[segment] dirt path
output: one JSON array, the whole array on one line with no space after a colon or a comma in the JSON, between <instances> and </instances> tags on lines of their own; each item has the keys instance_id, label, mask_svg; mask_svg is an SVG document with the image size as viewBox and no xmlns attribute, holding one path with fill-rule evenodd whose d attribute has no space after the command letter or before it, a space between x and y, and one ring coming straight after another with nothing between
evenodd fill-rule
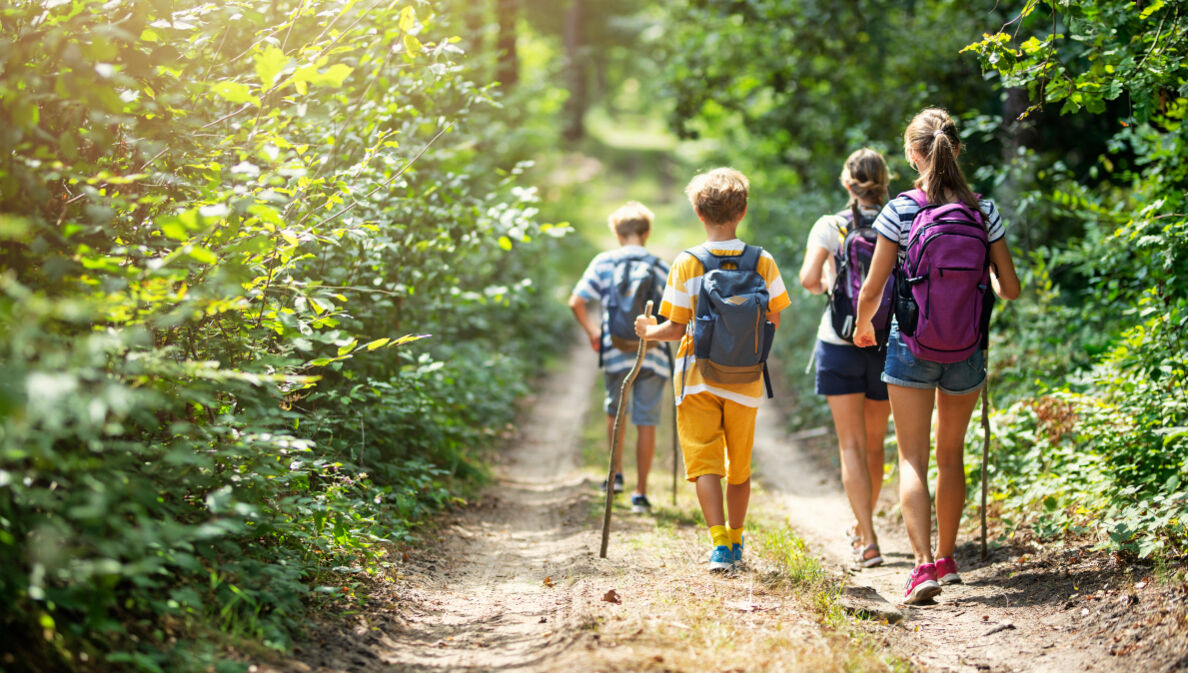
<instances>
[{"instance_id":1,"label":"dirt path","mask_svg":"<svg viewBox=\"0 0 1188 673\"><path fill-rule=\"evenodd\" d=\"M979 671L1066 673L1085 671L1143 671L1188 670L1183 606L1174 588L1153 586L1149 568L1121 566L1116 558L1077 547L1053 550L1037 546L995 549L983 563L976 538L970 535L959 536L956 558L965 584L946 587L933 605L914 607L900 605L904 582L913 565L912 552L899 516L887 516L897 500L894 483L886 483L880 501L884 516L875 518L881 551L887 563L880 568L850 571L851 552L842 531L854 522L837 470L782 432L778 408L771 403L761 408L757 423L755 463L758 480L784 504L789 522L832 567L851 574L850 585L870 587L901 610L904 628L892 630L892 640L921 670L972 673Z\"/></svg>"},{"instance_id":2,"label":"dirt path","mask_svg":"<svg viewBox=\"0 0 1188 673\"><path fill-rule=\"evenodd\" d=\"M413 671L834 671L883 670L887 656L910 660L912 670L976 672L1188 670L1185 601L1176 610L1150 598L1155 590L1075 549L1025 559L1021 550L999 551L992 565L980 566L967 548L958 555L967 585L946 590L935 606L905 609L902 623L829 621L812 604L812 594L787 578L787 550L785 538L755 529L747 571L721 576L704 571L705 532L692 515L696 507L690 488L682 485L678 507L659 506L653 516L630 516L621 497L616 507L610 559L597 558L601 501L596 480L582 465L582 445L600 446L599 419L589 419L598 372L589 353L576 346L562 365L542 381L537 396L527 401L519 430L495 467L496 482L476 503L445 521L372 591L367 605L348 617L331 614L288 659L259 665L257 672L382 673ZM784 434L776 405L767 404L759 414L755 470L762 484L753 501L754 520L787 521L836 572L849 560L841 531L851 518L834 470ZM851 582L869 585L894 604L912 560L899 524L884 520L879 531L888 567L856 574ZM667 503L664 421L655 471L653 502Z\"/></svg>"},{"instance_id":3,"label":"dirt path","mask_svg":"<svg viewBox=\"0 0 1188 673\"><path fill-rule=\"evenodd\" d=\"M550 670L549 662L558 660L582 632L573 611L574 602L582 599L582 587L563 578L590 572L591 543L597 541L585 525L587 488L578 472L579 433L596 369L584 366L587 354L574 349L561 372L548 377L535 399L524 400L528 410L496 469L497 486L488 490L477 504L442 526L419 552L413 550L388 591L373 592L373 602L384 608L356 616L353 627L333 623L319 629L312 640L297 648L297 657L276 667L288 671L437 671Z\"/></svg>"}]
</instances>

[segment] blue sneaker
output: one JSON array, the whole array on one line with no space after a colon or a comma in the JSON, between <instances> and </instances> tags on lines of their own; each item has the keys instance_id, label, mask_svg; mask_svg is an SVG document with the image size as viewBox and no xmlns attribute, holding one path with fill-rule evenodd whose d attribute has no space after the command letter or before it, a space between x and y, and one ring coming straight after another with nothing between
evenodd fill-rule
<instances>
[{"instance_id":1,"label":"blue sneaker","mask_svg":"<svg viewBox=\"0 0 1188 673\"><path fill-rule=\"evenodd\" d=\"M742 565L743 544L741 541L740 543L732 545L732 554L733 562L737 567Z\"/></svg>"},{"instance_id":2,"label":"blue sneaker","mask_svg":"<svg viewBox=\"0 0 1188 673\"><path fill-rule=\"evenodd\" d=\"M624 478L622 473L615 473L613 478L612 487L615 494L621 493L624 489ZM600 490L606 493L607 486L607 482L605 479L601 484Z\"/></svg>"},{"instance_id":3,"label":"blue sneaker","mask_svg":"<svg viewBox=\"0 0 1188 673\"><path fill-rule=\"evenodd\" d=\"M723 545L719 545L714 547L709 559L709 570L712 572L723 572L733 569L734 554L730 546Z\"/></svg>"},{"instance_id":4,"label":"blue sneaker","mask_svg":"<svg viewBox=\"0 0 1188 673\"><path fill-rule=\"evenodd\" d=\"M646 496L642 494L633 494L631 500L632 512L640 514L647 514L651 512L651 506Z\"/></svg>"}]
</instances>

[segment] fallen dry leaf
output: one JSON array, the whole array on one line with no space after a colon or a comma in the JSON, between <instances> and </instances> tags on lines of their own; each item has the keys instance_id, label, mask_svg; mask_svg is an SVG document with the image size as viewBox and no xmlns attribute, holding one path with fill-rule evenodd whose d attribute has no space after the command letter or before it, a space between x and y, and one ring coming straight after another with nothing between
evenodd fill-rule
<instances>
[{"instance_id":1,"label":"fallen dry leaf","mask_svg":"<svg viewBox=\"0 0 1188 673\"><path fill-rule=\"evenodd\" d=\"M622 602L621 596L613 589L609 589L604 595L601 600L605 602L609 602L617 604L621 604Z\"/></svg>"}]
</instances>

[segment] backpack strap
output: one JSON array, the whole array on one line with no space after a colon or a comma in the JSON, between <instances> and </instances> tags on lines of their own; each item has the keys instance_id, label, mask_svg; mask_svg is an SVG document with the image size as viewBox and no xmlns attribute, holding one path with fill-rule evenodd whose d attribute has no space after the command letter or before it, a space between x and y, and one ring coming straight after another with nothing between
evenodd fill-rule
<instances>
[{"instance_id":1,"label":"backpack strap","mask_svg":"<svg viewBox=\"0 0 1188 673\"><path fill-rule=\"evenodd\" d=\"M695 257L701 263L704 272L720 268L720 261L717 256L712 253L703 245L688 249L685 252Z\"/></svg>"},{"instance_id":2,"label":"backpack strap","mask_svg":"<svg viewBox=\"0 0 1188 673\"><path fill-rule=\"evenodd\" d=\"M916 203L918 207L923 208L928 205L928 197L926 193L919 189L914 189L900 193L898 197L905 197L909 198Z\"/></svg>"},{"instance_id":3,"label":"backpack strap","mask_svg":"<svg viewBox=\"0 0 1188 673\"><path fill-rule=\"evenodd\" d=\"M848 233L852 230L855 225L852 212L848 209L846 210L837 212L833 216L842 220L845 224L844 228L839 227L839 232L843 240Z\"/></svg>"},{"instance_id":4,"label":"backpack strap","mask_svg":"<svg viewBox=\"0 0 1188 673\"><path fill-rule=\"evenodd\" d=\"M757 270L758 261L762 253L763 249L758 246L746 245L740 256L739 254L737 265L738 269Z\"/></svg>"}]
</instances>

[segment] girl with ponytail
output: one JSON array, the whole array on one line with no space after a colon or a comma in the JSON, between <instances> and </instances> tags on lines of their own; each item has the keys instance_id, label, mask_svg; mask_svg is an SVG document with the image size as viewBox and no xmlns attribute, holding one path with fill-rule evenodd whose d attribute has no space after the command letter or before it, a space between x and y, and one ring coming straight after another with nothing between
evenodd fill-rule
<instances>
[{"instance_id":1,"label":"girl with ponytail","mask_svg":"<svg viewBox=\"0 0 1188 673\"><path fill-rule=\"evenodd\" d=\"M897 321L891 326L882 381L887 383L899 451L899 490L902 514L915 557L915 567L905 586L905 603L921 603L941 592L941 585L961 582L953 557L956 536L965 502L964 441L966 429L986 376L986 352L982 346L971 346L972 354L955 363L946 358L929 359L920 355L919 335L901 328ZM919 174L914 189L888 201L874 224L879 236L870 273L860 292L855 345L875 344L871 320L893 267L903 267L909 251L920 254L922 236L908 242L914 221L959 203L986 234L973 237L949 236L945 247L933 247L953 255L970 251L965 245L980 246L978 258L989 262L989 284L1000 298L1013 299L1019 295L1020 286L1005 239L1002 219L992 200L980 199L969 187L957 161L962 147L955 123L944 109L927 108L914 117L904 133L905 156ZM927 480L934 404L937 412L935 441L938 473L936 492L937 544L934 554L931 544L931 505ZM929 291L942 296L966 270L955 265L949 275L925 270L907 282L929 282ZM936 314L939 304L928 307Z\"/></svg>"},{"instance_id":2,"label":"girl with ponytail","mask_svg":"<svg viewBox=\"0 0 1188 673\"><path fill-rule=\"evenodd\" d=\"M883 564L871 518L883 482L884 442L890 410L886 384L879 379L884 367L884 351L859 348L851 342L853 313L849 311L850 327L842 327L843 334L839 334L834 315L848 298L834 296L819 325L814 358L817 364L816 392L826 397L832 415L839 444L842 481L857 523L847 533L854 548L856 567L867 568ZM876 238L870 227L887 197L888 170L883 156L872 149L861 149L852 153L845 162L839 181L849 197L847 208L839 213L822 216L812 227L799 277L803 287L813 294L846 292L846 287L834 283L839 273L857 272L843 258L843 244L851 230L865 226L870 242Z\"/></svg>"}]
</instances>

